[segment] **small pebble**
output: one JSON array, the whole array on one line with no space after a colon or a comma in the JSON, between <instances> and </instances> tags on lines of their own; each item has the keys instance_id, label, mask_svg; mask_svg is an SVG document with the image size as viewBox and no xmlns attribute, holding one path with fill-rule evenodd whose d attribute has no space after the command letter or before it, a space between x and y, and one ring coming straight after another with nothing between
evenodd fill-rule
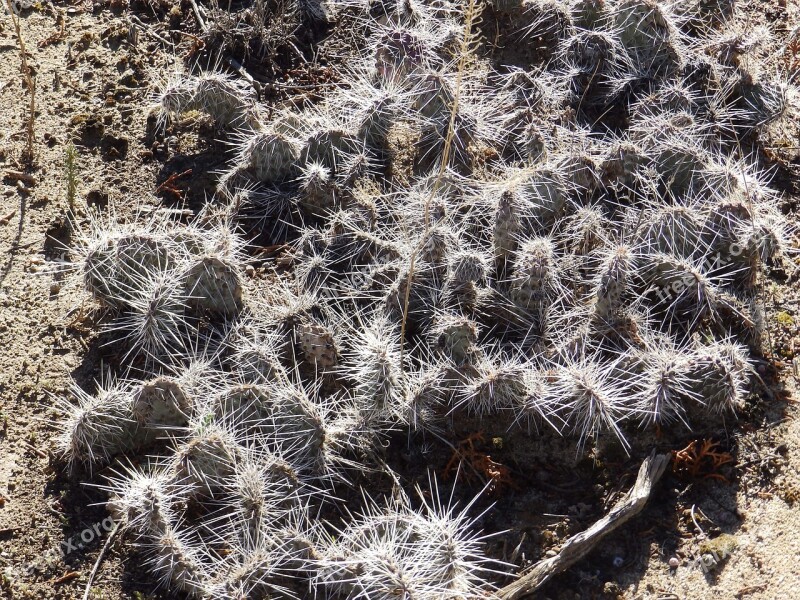
<instances>
[{"instance_id":1,"label":"small pebble","mask_svg":"<svg viewBox=\"0 0 800 600\"><path fill-rule=\"evenodd\" d=\"M680 566L680 562L678 558L673 556L669 560L669 567L672 569L676 569Z\"/></svg>"}]
</instances>

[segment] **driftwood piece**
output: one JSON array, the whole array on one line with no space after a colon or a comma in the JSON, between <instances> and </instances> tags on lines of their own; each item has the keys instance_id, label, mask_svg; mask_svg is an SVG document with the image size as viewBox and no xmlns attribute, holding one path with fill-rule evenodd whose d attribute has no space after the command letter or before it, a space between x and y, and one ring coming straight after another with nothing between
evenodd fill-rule
<instances>
[{"instance_id":1,"label":"driftwood piece","mask_svg":"<svg viewBox=\"0 0 800 600\"><path fill-rule=\"evenodd\" d=\"M587 530L568 539L556 556L541 561L535 564L518 579L499 590L496 595L502 600L516 600L534 592L554 575L566 570L585 556L607 535L641 512L645 506L655 485L663 474L669 462L669 455L656 455L654 450L640 467L637 479L634 485L624 498L604 517L596 522Z\"/></svg>"}]
</instances>

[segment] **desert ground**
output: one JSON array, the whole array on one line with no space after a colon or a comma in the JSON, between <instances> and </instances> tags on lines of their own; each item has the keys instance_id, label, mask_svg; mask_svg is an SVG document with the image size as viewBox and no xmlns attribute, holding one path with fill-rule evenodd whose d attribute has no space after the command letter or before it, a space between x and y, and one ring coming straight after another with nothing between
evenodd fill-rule
<instances>
[{"instance_id":1,"label":"desert ground","mask_svg":"<svg viewBox=\"0 0 800 600\"><path fill-rule=\"evenodd\" d=\"M110 533L103 491L87 484L85 475L67 469L52 454L59 398L68 398L72 379L88 389L120 360L106 345L87 296L70 276L60 271L76 228L86 227L88 207L139 206L195 211L212 189L211 179L226 161L226 147L200 115L159 133L154 126L153 106L159 84L201 50L192 3L161 0L82 0L73 2L14 2L35 86L32 161L26 155L30 92L22 75L18 37L7 9L0 19L0 307L0 597L14 599L81 599L94 564ZM797 253L781 268L766 273L760 295L765 335L753 364L758 375L745 411L708 432L642 440L633 455L602 463L583 460L574 470L543 463L539 481L527 481L483 502L485 530L510 519L517 524L492 543L507 559L516 545L515 569L531 564L601 517L633 482L641 458L651 446L668 454L711 438L731 460L713 476L687 476L671 463L643 513L604 540L588 557L553 579L534 597L675 600L730 598L761 600L797 597L800 584L800 414L798 406L800 290ZM794 112L764 131L759 142L762 167L770 170L786 221L796 226L800 221L800 113ZM88 597L107 600L182 597L158 586L141 566L141 557L122 535L106 548ZM791 0L739 1L740 20L770 28L774 39L762 51L779 71L793 68L796 86L800 46L800 4ZM286 101L323 81L336 68L305 65L292 56L256 77L288 84L273 87L268 103ZM69 207L65 149L71 141L77 150L75 207ZM268 259L254 253L247 269L248 287L264 285ZM436 459L441 474L447 455Z\"/></svg>"}]
</instances>

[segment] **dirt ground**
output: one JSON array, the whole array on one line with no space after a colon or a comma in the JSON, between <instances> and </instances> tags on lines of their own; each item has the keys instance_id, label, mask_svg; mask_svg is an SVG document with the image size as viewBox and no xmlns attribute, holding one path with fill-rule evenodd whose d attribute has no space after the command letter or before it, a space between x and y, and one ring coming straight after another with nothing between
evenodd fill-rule
<instances>
[{"instance_id":1,"label":"dirt ground","mask_svg":"<svg viewBox=\"0 0 800 600\"><path fill-rule=\"evenodd\" d=\"M35 168L27 168L22 160L28 97L20 72L20 57L14 28L7 12L0 19L0 273L0 598L80 598L97 555L109 535L101 491L82 485L51 463L48 452L56 397L66 394L71 376L82 383L101 377L103 352L94 327L80 319L82 297L68 279L53 273L61 259L59 243L68 240L64 147L71 139L78 148L78 215L84 203L103 205L111 199L156 206L162 201L155 193L168 176L194 166L194 174L178 184L190 195L203 186L203 174L191 160L201 142L190 133L160 141L147 133L153 82L174 68L176 58L159 34L143 23L153 16L146 8L86 0L74 3L36 4L22 12L21 25L30 63L36 75ZM795 360L800 314L800 292L792 264L766 282L763 301L769 335L757 370L763 379L751 408L716 439L735 459L723 478L687 479L668 472L644 514L603 543L590 557L551 583L540 597L660 599L735 598L766 599L798 597L800 586L800 439L796 386L800 356ZM164 597L137 568L137 558L118 539L105 555L90 597L106 599ZM800 123L796 120L769 134L765 161L776 166L776 184L784 193L787 218L797 223L800 198ZM773 23L779 45L798 18L798 5L764 1L746 7L753 18ZM583 507L578 503L570 517L569 533L583 529L604 512L602 506ZM530 510L512 497L498 509ZM179 21L190 18L187 12L169 17ZM618 472L636 473L635 463Z\"/></svg>"}]
</instances>

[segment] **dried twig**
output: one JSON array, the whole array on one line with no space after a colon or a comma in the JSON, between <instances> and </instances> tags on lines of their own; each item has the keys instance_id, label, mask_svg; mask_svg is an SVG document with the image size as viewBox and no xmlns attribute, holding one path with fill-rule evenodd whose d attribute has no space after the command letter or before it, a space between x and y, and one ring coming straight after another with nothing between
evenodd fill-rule
<instances>
[{"instance_id":1,"label":"dried twig","mask_svg":"<svg viewBox=\"0 0 800 600\"><path fill-rule=\"evenodd\" d=\"M0 218L0 225L7 225L10 221L15 215L16 213L16 209L13 209L8 213L1 217Z\"/></svg>"},{"instance_id":2,"label":"dried twig","mask_svg":"<svg viewBox=\"0 0 800 600\"><path fill-rule=\"evenodd\" d=\"M65 148L65 156L64 160L66 187L67 203L70 215L75 216L75 200L77 192L77 149L73 143L69 142Z\"/></svg>"},{"instance_id":3,"label":"dried twig","mask_svg":"<svg viewBox=\"0 0 800 600\"><path fill-rule=\"evenodd\" d=\"M48 582L54 585L59 585L70 581L81 576L79 571L70 571L59 577L51 580Z\"/></svg>"},{"instance_id":4,"label":"dried twig","mask_svg":"<svg viewBox=\"0 0 800 600\"><path fill-rule=\"evenodd\" d=\"M195 0L190 0L190 3L197 21L202 31L207 31L207 25L202 15L199 7Z\"/></svg>"},{"instance_id":5,"label":"dried twig","mask_svg":"<svg viewBox=\"0 0 800 600\"><path fill-rule=\"evenodd\" d=\"M471 47L476 36L472 26L479 21L481 9L475 0L469 0L464 15L464 31L460 49L460 54L454 87L453 100L450 113L449 125L445 138L438 171L424 205L424 230L418 243L411 253L405 291L403 300L400 339L401 364L405 346L405 339L413 280L418 254L425 242L430 229L430 210L431 204L438 191L448 167L453 143L455 122L457 117L462 89L462 81Z\"/></svg>"},{"instance_id":6,"label":"dried twig","mask_svg":"<svg viewBox=\"0 0 800 600\"><path fill-rule=\"evenodd\" d=\"M20 171L10 170L5 172L5 178L14 181L21 181L30 185L36 185L36 178L33 176Z\"/></svg>"},{"instance_id":7,"label":"dried twig","mask_svg":"<svg viewBox=\"0 0 800 600\"><path fill-rule=\"evenodd\" d=\"M65 22L64 13L55 7L56 6L49 5L49 9L56 21L57 31L38 43L37 47L41 49L63 40L65 36Z\"/></svg>"},{"instance_id":8,"label":"dried twig","mask_svg":"<svg viewBox=\"0 0 800 600\"><path fill-rule=\"evenodd\" d=\"M736 598L740 598L743 596L752 594L756 592L764 591L767 587L767 583L761 583L759 584L747 586L737 591L734 595Z\"/></svg>"},{"instance_id":9,"label":"dried twig","mask_svg":"<svg viewBox=\"0 0 800 600\"><path fill-rule=\"evenodd\" d=\"M92 584L99 568L106 553L110 547L119 530L119 522L116 522L99 554L97 559L90 574L84 591L83 600L88 600Z\"/></svg>"},{"instance_id":10,"label":"dried twig","mask_svg":"<svg viewBox=\"0 0 800 600\"><path fill-rule=\"evenodd\" d=\"M32 73L27 61L27 50L21 32L19 17L14 10L12 5L11 0L6 0L7 8L15 29L20 54L22 71L26 86L30 95L29 112L26 125L26 148L24 158L28 163L32 163L34 159L34 147L35 103L35 84Z\"/></svg>"},{"instance_id":11,"label":"dried twig","mask_svg":"<svg viewBox=\"0 0 800 600\"><path fill-rule=\"evenodd\" d=\"M529 595L538 589L555 574L562 572L584 557L607 535L641 512L644 508L651 494L653 488L665 471L670 459L669 455L656 455L654 450L640 467L636 482L628 493L606 516L599 520L587 530L568 539L556 556L540 561L518 579L498 591L497 597L503 600L514 600Z\"/></svg>"},{"instance_id":12,"label":"dried twig","mask_svg":"<svg viewBox=\"0 0 800 600\"><path fill-rule=\"evenodd\" d=\"M23 441L23 444L27 446L29 450L30 450L35 453L35 454L41 458L48 458L48 457L47 453L30 443L26 441Z\"/></svg>"},{"instance_id":13,"label":"dried twig","mask_svg":"<svg viewBox=\"0 0 800 600\"><path fill-rule=\"evenodd\" d=\"M131 23L146 34L159 41L165 45L169 47L174 47L174 43L166 39L160 35L155 32L152 27L149 27L134 15L128 15L128 18Z\"/></svg>"}]
</instances>

